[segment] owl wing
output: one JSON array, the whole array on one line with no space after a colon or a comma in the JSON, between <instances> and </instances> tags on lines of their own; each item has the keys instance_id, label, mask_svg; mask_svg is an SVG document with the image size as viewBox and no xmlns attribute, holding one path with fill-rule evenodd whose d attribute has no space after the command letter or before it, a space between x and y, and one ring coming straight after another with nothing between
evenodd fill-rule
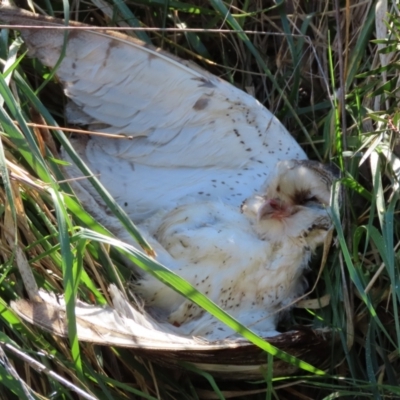
<instances>
[{"instance_id":1,"label":"owl wing","mask_svg":"<svg viewBox=\"0 0 400 400\"><path fill-rule=\"evenodd\" d=\"M191 63L180 59L139 41L115 32L91 31L89 25L87 30L74 30L69 33L66 55L57 69L57 75L64 85L66 93L87 117L86 122L97 122L107 125L102 130L134 136L138 140L130 141L118 141L118 146L103 149L118 157L134 159L147 165L204 167L217 164L221 167L238 167L252 156L263 154L263 144L279 149L274 143L282 142L281 151L302 154L299 147L278 120L253 97ZM40 59L45 65L53 67L59 59L64 40L64 30L32 29L21 30L32 55ZM30 25L64 25L61 20L40 17L20 10L1 8L1 19L6 22Z\"/></svg>"},{"instance_id":2,"label":"owl wing","mask_svg":"<svg viewBox=\"0 0 400 400\"><path fill-rule=\"evenodd\" d=\"M90 123L98 130L132 136L133 140L111 140L107 138L75 139L74 146L82 148L81 154L110 191L122 204L136 199L133 192L123 195L122 184L127 175L131 175L133 186L152 180L159 175L157 185L142 188L151 198L144 198L141 209L152 208L151 204L155 197L163 197L153 205L155 209L169 200L162 194L175 190L180 197L196 195L213 189L212 180L223 182L233 174L241 176L240 171L251 171L251 175L231 181L237 187L238 204L259 185L279 159L307 158L300 147L274 115L251 96L193 64L173 56L133 38L115 32L85 29L70 30L65 56L57 67L57 75L73 103L68 113L71 122ZM64 30L28 28L20 29L32 56L39 58L46 65L53 68L59 60L64 41ZM59 26L64 24L61 20L36 16L27 12L1 7L1 19L7 23L32 26ZM210 193L211 197L223 198L231 194L229 186ZM184 188L175 187L177 182L185 182ZM85 27L76 23L70 23L74 27ZM132 210L131 216L140 212ZM249 181L255 183L247 187Z\"/></svg>"}]
</instances>

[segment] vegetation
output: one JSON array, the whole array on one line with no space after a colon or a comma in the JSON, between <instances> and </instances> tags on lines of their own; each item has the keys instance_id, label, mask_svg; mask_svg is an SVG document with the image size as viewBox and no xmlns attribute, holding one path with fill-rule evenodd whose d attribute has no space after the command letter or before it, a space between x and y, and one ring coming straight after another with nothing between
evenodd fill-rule
<instances>
[{"instance_id":1,"label":"vegetation","mask_svg":"<svg viewBox=\"0 0 400 400\"><path fill-rule=\"evenodd\" d=\"M85 212L74 197L60 170L63 163L49 144L49 131L56 142L68 146L63 130L34 127L32 123L64 127L63 106L66 101L56 80L37 60L29 59L17 32L3 30L0 39L1 76L0 81L0 215L1 227L0 256L2 261L0 279L0 399L77 398L73 388L79 388L81 398L119 399L132 398L163 399L232 398L277 399L390 398L399 396L400 303L398 198L400 173L400 134L398 46L400 35L399 12L396 1L247 1L180 1L146 0L126 1L94 0L67 2L42 0L37 9L59 17L69 10L70 18L95 25L126 27L126 32L162 47L183 58L192 59L210 71L252 94L278 117L303 146L310 158L337 164L341 170L341 207L335 202L332 215L336 230L330 253L322 266L317 258L308 277L314 290L309 296L316 301L295 309L287 326L329 327L339 339L331 344L331 356L325 366L325 375L302 371L299 375L273 378L267 370L264 380L256 382L220 382L207 375L190 375L163 367L136 356L129 349L103 348L77 342L72 322L68 342L21 321L10 308L10 301L28 296L20 275L21 266L29 266L39 287L65 295L67 302L76 295L88 302L104 304L109 300L106 288L110 282L129 280L130 272L122 263L119 251L89 237L78 226L84 226L99 234L106 231ZM32 369L34 360L46 370ZM60 377L74 385L72 390ZM149 27L164 28L149 31Z\"/></svg>"}]
</instances>

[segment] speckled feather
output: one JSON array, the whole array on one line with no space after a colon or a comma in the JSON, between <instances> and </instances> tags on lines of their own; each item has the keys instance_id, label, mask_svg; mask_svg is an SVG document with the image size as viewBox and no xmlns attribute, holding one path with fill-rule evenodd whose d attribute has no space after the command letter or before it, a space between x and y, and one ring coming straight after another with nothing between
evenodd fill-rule
<instances>
[{"instance_id":1,"label":"speckled feather","mask_svg":"<svg viewBox=\"0 0 400 400\"><path fill-rule=\"evenodd\" d=\"M221 199L224 203L238 206L261 186L271 170L280 159L306 159L304 152L273 114L251 96L195 65L125 35L109 31L93 31L89 29L69 32L66 54L56 72L65 89L65 93L72 101L67 114L71 122L88 124L96 130L131 135L133 140L110 139L97 137L71 139L74 147L110 192L135 222L142 220L161 208L172 208L192 201ZM64 38L64 30L32 29L21 30L31 55L37 57L46 65L52 67L58 62ZM3 7L1 18L4 22L31 25L60 25L62 21L51 18L40 17ZM97 193L84 179L74 184L81 185L97 202L102 203ZM76 167L65 168L71 177L79 177L83 174ZM62 156L69 161L67 154Z\"/></svg>"},{"instance_id":2,"label":"speckled feather","mask_svg":"<svg viewBox=\"0 0 400 400\"><path fill-rule=\"evenodd\" d=\"M323 243L331 224L327 209L329 205L331 187L334 174L327 168L316 162L291 160L279 162L268 183L262 190L245 201L241 208L217 202L202 202L180 206L172 211L158 214L140 226L150 239L158 254L158 259L227 311L240 322L264 336L277 335L276 326L281 311L289 306L305 289L303 273L315 248ZM210 340L225 339L233 334L232 330L195 305L150 276L145 274L135 285L135 292L140 294L159 318L167 320L184 334L204 337ZM271 199L280 202L289 213L280 219L273 213L260 214Z\"/></svg>"}]
</instances>

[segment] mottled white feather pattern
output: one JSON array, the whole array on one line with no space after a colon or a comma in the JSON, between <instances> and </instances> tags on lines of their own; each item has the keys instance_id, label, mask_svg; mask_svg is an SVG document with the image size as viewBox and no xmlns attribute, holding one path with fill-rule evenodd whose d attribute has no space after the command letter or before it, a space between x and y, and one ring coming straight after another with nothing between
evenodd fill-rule
<instances>
[{"instance_id":1,"label":"mottled white feather pattern","mask_svg":"<svg viewBox=\"0 0 400 400\"><path fill-rule=\"evenodd\" d=\"M64 85L66 94L80 110L79 114L68 112L72 122L91 123L93 129L133 136L133 140L112 140L94 136L89 140L77 138L72 143L81 150L80 154L134 221L140 221L163 207L169 209L195 199L204 201L220 199L229 204L239 206L243 200L258 190L277 161L285 159L305 159L305 154L279 121L254 98L192 63L185 61L124 35L107 32L93 31L83 30L69 32L66 54L57 70L57 75ZM31 53L48 66L54 66L58 62L64 39L64 31L27 29L22 31ZM78 181L96 200L101 202L94 190L84 181ZM74 166L66 169L71 177L83 176ZM54 20L47 20L46 24L54 24ZM68 154L62 156L69 161Z\"/></svg>"},{"instance_id":2,"label":"mottled white feather pattern","mask_svg":"<svg viewBox=\"0 0 400 400\"><path fill-rule=\"evenodd\" d=\"M243 324L267 336L274 334L279 310L292 301L303 291L302 274L311 253L307 246L306 240L299 238L279 238L275 241L265 241L257 235L250 220L235 208L219 203L205 203L182 206L161 218L161 224L155 232L149 232L172 257L173 260L160 257L164 263L236 318ZM152 277L145 275L134 289L145 299L147 304L157 310L173 324L181 327L182 333L202 336L208 339L219 339L232 335L232 331L206 314L199 308ZM146 232L146 226L141 226L142 231Z\"/></svg>"},{"instance_id":3,"label":"mottled white feather pattern","mask_svg":"<svg viewBox=\"0 0 400 400\"><path fill-rule=\"evenodd\" d=\"M286 161L279 163L263 191L246 200L241 209L216 201L182 205L171 211L161 211L140 225L141 230L154 242L163 249L159 256L159 260L228 312L240 322L264 336L274 335L278 318L283 309L287 308L304 290L303 273L315 248L323 242L331 224L326 206L329 199L333 174L318 163L307 161ZM197 335L212 340L223 339L232 335L233 331L222 324L198 307L151 276L143 275L135 285L135 291L145 299L147 305L158 313L158 317L166 319L186 335ZM280 199L282 208L288 214L281 218L272 213L260 217L259 212L271 199L276 202Z\"/></svg>"}]
</instances>

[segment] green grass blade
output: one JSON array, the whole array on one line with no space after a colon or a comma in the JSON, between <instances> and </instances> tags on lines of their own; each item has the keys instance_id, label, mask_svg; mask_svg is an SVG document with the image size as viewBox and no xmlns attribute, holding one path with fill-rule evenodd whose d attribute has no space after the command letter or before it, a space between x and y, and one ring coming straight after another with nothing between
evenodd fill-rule
<instances>
[{"instance_id":1,"label":"green grass blade","mask_svg":"<svg viewBox=\"0 0 400 400\"><path fill-rule=\"evenodd\" d=\"M86 229L83 229L75 235L78 240L81 239L93 240L110 244L123 251L127 255L132 257L131 259L134 264L151 274L174 290L186 297L216 317L228 326L259 347L274 356L300 368L318 375L324 375L324 372L305 362L282 351L273 346L258 336L241 324L186 281L173 272L126 243L104 236Z\"/></svg>"}]
</instances>

